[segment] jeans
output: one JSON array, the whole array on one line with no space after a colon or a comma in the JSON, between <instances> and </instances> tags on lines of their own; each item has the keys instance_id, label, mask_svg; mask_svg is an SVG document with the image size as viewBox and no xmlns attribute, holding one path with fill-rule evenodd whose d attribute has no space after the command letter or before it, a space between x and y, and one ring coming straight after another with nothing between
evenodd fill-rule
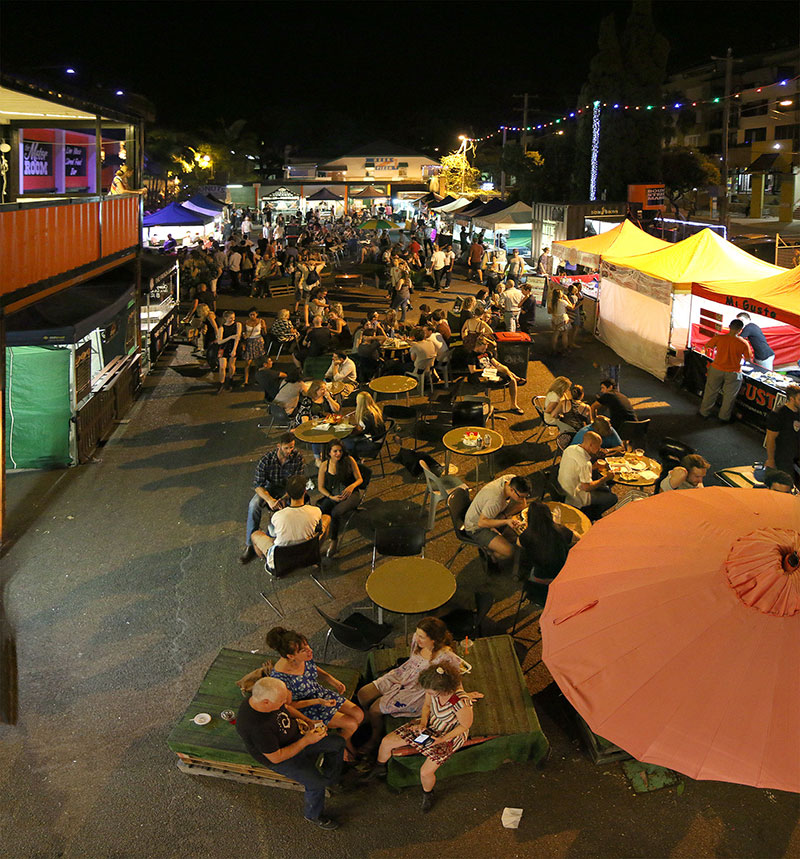
<instances>
[{"instance_id":1,"label":"jeans","mask_svg":"<svg viewBox=\"0 0 800 859\"><path fill-rule=\"evenodd\" d=\"M700 414L705 417L709 416L716 402L718 395L722 390L722 402L719 412L719 418L726 421L732 418L736 397L741 387L742 381L741 372L723 371L709 365L707 372L707 379L700 407Z\"/></svg>"},{"instance_id":2,"label":"jeans","mask_svg":"<svg viewBox=\"0 0 800 859\"><path fill-rule=\"evenodd\" d=\"M591 500L590 504L582 508L582 512L591 520L594 521L602 517L603 514L617 503L619 499L610 489L605 488L590 491Z\"/></svg>"},{"instance_id":3,"label":"jeans","mask_svg":"<svg viewBox=\"0 0 800 859\"><path fill-rule=\"evenodd\" d=\"M317 506L321 509L323 514L331 515L329 535L332 540L337 540L342 518L348 513L356 508L360 502L361 498L361 493L360 489L356 489L347 499L337 502L326 496L321 497L317 502Z\"/></svg>"},{"instance_id":4,"label":"jeans","mask_svg":"<svg viewBox=\"0 0 800 859\"><path fill-rule=\"evenodd\" d=\"M520 312L518 311L505 311L504 315L504 319L506 330L510 332L514 332L517 331Z\"/></svg>"},{"instance_id":5,"label":"jeans","mask_svg":"<svg viewBox=\"0 0 800 859\"><path fill-rule=\"evenodd\" d=\"M343 756L345 741L341 736L330 734L319 741L306 747L293 757L278 764L268 764L271 769L304 785L304 816L310 820L315 820L323 816L326 787L336 783L340 779L343 767ZM325 755L319 771L316 767L316 761L320 754Z\"/></svg>"},{"instance_id":6,"label":"jeans","mask_svg":"<svg viewBox=\"0 0 800 859\"><path fill-rule=\"evenodd\" d=\"M440 290L442 285L442 277L446 269L440 268L434 268L432 272L434 281L434 290Z\"/></svg>"},{"instance_id":7,"label":"jeans","mask_svg":"<svg viewBox=\"0 0 800 859\"><path fill-rule=\"evenodd\" d=\"M247 522L246 527L246 546L252 546L252 533L260 528L263 511L267 504L258 494L254 494L248 506Z\"/></svg>"}]
</instances>

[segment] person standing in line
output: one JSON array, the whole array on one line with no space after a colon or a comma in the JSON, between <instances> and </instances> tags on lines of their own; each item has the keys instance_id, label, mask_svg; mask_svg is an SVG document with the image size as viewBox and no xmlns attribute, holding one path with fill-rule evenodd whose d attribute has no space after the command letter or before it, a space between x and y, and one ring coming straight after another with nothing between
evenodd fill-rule
<instances>
[{"instance_id":1,"label":"person standing in line","mask_svg":"<svg viewBox=\"0 0 800 859\"><path fill-rule=\"evenodd\" d=\"M452 245L448 244L444 250L445 259L446 263L444 273L445 284L442 288L444 290L448 290L451 285L452 274L454 269L454 265L456 256L452 248Z\"/></svg>"},{"instance_id":2,"label":"person standing in line","mask_svg":"<svg viewBox=\"0 0 800 859\"><path fill-rule=\"evenodd\" d=\"M772 370L774 365L775 353L769 345L763 332L759 326L752 322L749 314L745 312L740 312L736 318L742 321L744 326L740 336L749 342L753 352L755 364L767 370Z\"/></svg>"},{"instance_id":3,"label":"person standing in line","mask_svg":"<svg viewBox=\"0 0 800 859\"><path fill-rule=\"evenodd\" d=\"M549 247L544 247L537 261L537 274L541 276L550 277L552 276L552 258Z\"/></svg>"},{"instance_id":4,"label":"person standing in line","mask_svg":"<svg viewBox=\"0 0 800 859\"><path fill-rule=\"evenodd\" d=\"M742 319L732 319L727 333L713 336L706 342L705 347L715 351L715 358L708 367L706 383L699 411L700 417L707 419L711 417L711 412L716 403L718 395L722 390L722 404L719 411L719 420L725 423L732 422L736 397L742 385L741 361L753 361L753 352L749 342L740 336L744 326Z\"/></svg>"},{"instance_id":5,"label":"person standing in line","mask_svg":"<svg viewBox=\"0 0 800 859\"><path fill-rule=\"evenodd\" d=\"M522 304L525 297L523 293L518 287L515 280L512 279L509 286L503 294L504 308L504 319L506 330L510 332L517 331L520 313Z\"/></svg>"}]
</instances>

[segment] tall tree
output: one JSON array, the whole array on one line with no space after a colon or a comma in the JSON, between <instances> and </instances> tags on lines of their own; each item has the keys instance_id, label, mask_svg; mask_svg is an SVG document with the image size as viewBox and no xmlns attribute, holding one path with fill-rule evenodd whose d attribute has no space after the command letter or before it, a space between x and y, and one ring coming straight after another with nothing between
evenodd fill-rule
<instances>
[{"instance_id":1,"label":"tall tree","mask_svg":"<svg viewBox=\"0 0 800 859\"><path fill-rule=\"evenodd\" d=\"M633 0L631 11L622 34L618 32L613 16L607 17L601 24L597 53L591 63L589 77L581 93L578 107L585 110L579 123L575 168L573 178L574 187L579 196L585 197L589 187L589 163L591 151L591 108L588 112L584 109L596 100L609 105L601 112L601 124L598 175L598 189L602 196L612 199L626 199L628 184L657 181L661 178L661 150L663 134L663 120L660 109L662 84L665 76L669 44L655 29L650 0ZM611 108L614 103L622 106L617 109ZM626 104L631 106L629 110L622 109Z\"/></svg>"}]
</instances>

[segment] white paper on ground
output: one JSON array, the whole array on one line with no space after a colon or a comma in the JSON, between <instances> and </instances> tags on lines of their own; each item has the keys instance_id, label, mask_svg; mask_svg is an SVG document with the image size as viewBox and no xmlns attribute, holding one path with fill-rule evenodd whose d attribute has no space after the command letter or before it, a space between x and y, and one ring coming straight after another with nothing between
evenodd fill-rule
<instances>
[{"instance_id":1,"label":"white paper on ground","mask_svg":"<svg viewBox=\"0 0 800 859\"><path fill-rule=\"evenodd\" d=\"M524 809L507 807L503 809L501 820L504 828L510 828L514 829L518 828L521 817Z\"/></svg>"}]
</instances>

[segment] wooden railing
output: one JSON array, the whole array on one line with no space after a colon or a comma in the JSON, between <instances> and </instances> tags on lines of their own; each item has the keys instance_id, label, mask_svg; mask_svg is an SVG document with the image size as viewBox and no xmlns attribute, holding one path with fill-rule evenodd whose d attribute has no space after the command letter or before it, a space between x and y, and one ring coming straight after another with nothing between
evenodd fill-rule
<instances>
[{"instance_id":1,"label":"wooden railing","mask_svg":"<svg viewBox=\"0 0 800 859\"><path fill-rule=\"evenodd\" d=\"M136 248L140 241L139 220L140 196L127 194L110 197L81 197L0 205L0 299L5 305L21 302L26 304L40 296L90 276L94 270Z\"/></svg>"}]
</instances>

